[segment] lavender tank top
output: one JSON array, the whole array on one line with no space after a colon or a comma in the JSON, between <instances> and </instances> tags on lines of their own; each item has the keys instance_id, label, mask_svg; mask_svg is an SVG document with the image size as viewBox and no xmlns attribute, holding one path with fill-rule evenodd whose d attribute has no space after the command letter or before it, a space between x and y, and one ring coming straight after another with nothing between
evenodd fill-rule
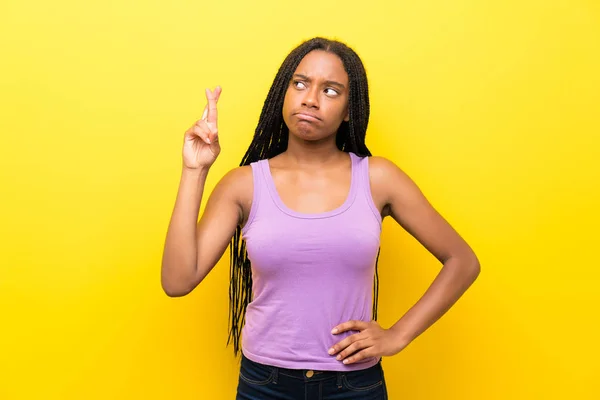
<instances>
[{"instance_id":1,"label":"lavender tank top","mask_svg":"<svg viewBox=\"0 0 600 400\"><path fill-rule=\"evenodd\" d=\"M242 352L248 359L260 363L284 368L341 371L365 369L375 365L380 359L372 357L347 366L327 353L330 347L355 331L335 335L331 334L332 327L349 320L371 321L372 317L372 293L376 258L380 242L382 219L371 197L367 157L362 158L349 152L352 162L352 175L349 193L344 203L336 209L327 212L311 214L297 212L288 208L277 193L267 159L252 163L254 191L252 204L248 220L242 231L252 268L253 299L247 307L242 335Z\"/></svg>"}]
</instances>

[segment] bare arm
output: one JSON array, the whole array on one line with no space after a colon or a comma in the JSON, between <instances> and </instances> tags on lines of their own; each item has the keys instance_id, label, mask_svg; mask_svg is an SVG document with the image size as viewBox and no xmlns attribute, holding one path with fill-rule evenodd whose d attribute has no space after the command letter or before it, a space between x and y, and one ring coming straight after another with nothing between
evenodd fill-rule
<instances>
[{"instance_id":1,"label":"bare arm","mask_svg":"<svg viewBox=\"0 0 600 400\"><path fill-rule=\"evenodd\" d=\"M238 197L239 189L246 188L243 180L252 172L243 167L229 172L216 186L209 198L201 219L198 221L199 210L202 199L206 178L208 171L203 169L196 171L183 171L180 186L166 239L162 263L161 278L162 287L166 294L173 297L187 295L206 277L222 256L235 232L236 227L241 222L242 210Z\"/></svg>"},{"instance_id":2,"label":"bare arm","mask_svg":"<svg viewBox=\"0 0 600 400\"><path fill-rule=\"evenodd\" d=\"M444 265L441 271L428 289L415 305L390 328L396 332L402 345L407 345L440 318L462 295L476 279L480 271L479 261L471 248L445 219L433 207L410 177L389 160L374 156L371 160L371 182L386 194L386 214L390 215Z\"/></svg>"},{"instance_id":3,"label":"bare arm","mask_svg":"<svg viewBox=\"0 0 600 400\"><path fill-rule=\"evenodd\" d=\"M245 177L250 173L250 182L252 181L250 167L236 168L221 179L210 196L201 219L197 221L208 172L221 151L218 135L218 115L217 104L222 90L219 86L213 91L205 89L207 104L201 118L185 132L183 151L183 168L177 197L165 240L161 270L161 285L166 294L173 297L187 295L202 281L220 259L243 216L240 198L241 189L247 190Z\"/></svg>"}]
</instances>

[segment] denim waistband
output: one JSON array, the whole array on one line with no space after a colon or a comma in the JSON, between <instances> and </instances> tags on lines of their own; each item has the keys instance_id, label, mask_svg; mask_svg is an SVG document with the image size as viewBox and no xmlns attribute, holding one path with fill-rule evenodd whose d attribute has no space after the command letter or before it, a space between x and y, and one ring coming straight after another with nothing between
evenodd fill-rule
<instances>
[{"instance_id":1,"label":"denim waistband","mask_svg":"<svg viewBox=\"0 0 600 400\"><path fill-rule=\"evenodd\" d=\"M276 381L278 375L285 375L285 376L302 380L306 382L316 382L336 378L339 387L341 385L341 381L344 375L350 372L355 372L353 371L329 371L305 369L292 369L268 365L260 364L265 367L272 369ZM371 368L381 368L381 359L378 363L366 369L367 370ZM247 358L243 353L241 357L250 363L259 364L253 361Z\"/></svg>"}]
</instances>

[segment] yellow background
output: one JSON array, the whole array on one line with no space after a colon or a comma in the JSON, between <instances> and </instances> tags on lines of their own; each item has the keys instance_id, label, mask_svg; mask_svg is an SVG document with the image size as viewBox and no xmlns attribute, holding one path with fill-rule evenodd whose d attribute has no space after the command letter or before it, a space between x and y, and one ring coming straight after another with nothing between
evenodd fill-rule
<instances>
[{"instance_id":1,"label":"yellow background","mask_svg":"<svg viewBox=\"0 0 600 400\"><path fill-rule=\"evenodd\" d=\"M0 399L233 399L239 370L231 348L227 347L228 254L193 294L174 300L161 292L159 275L163 242L179 182L183 132L202 114L205 87L223 86L219 107L222 154L210 174L207 190L230 168L236 167L249 143L268 89L285 55L303 40L319 34L344 40L362 56L370 78L372 117L366 141L373 153L389 157L413 177L437 208L475 248L483 269L478 281L446 316L398 355L383 360L391 399L600 399L600 363L598 232L599 214L600 7L595 0L519 0L495 1L467 0L304 2L250 1L3 1L0 7L0 133L0 233ZM384 225L381 271L380 323L388 327L418 299L439 270L440 264L390 219Z\"/></svg>"}]
</instances>

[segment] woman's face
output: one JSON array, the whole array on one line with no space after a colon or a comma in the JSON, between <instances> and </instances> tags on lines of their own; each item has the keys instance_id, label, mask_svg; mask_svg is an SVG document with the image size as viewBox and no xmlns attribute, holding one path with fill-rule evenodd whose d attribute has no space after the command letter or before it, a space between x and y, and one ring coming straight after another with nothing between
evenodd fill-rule
<instances>
[{"instance_id":1,"label":"woman's face","mask_svg":"<svg viewBox=\"0 0 600 400\"><path fill-rule=\"evenodd\" d=\"M336 134L341 122L349 120L348 107L349 79L341 60L337 55L320 50L314 50L307 54L299 64L288 86L283 105L283 118L291 134L303 139L312 141L324 139Z\"/></svg>"}]
</instances>

